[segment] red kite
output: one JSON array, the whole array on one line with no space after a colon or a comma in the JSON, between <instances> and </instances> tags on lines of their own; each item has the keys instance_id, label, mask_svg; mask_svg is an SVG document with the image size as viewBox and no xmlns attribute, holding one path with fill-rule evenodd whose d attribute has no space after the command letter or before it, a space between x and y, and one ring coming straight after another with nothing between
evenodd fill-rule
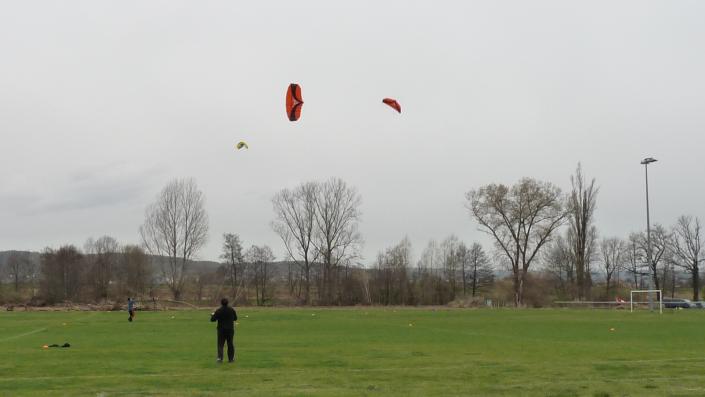
<instances>
[{"instance_id":1,"label":"red kite","mask_svg":"<svg viewBox=\"0 0 705 397\"><path fill-rule=\"evenodd\" d=\"M300 117L303 103L301 91L301 87L297 84L291 83L287 91L286 98L286 110L288 117L290 121L297 121Z\"/></svg>"},{"instance_id":2,"label":"red kite","mask_svg":"<svg viewBox=\"0 0 705 397\"><path fill-rule=\"evenodd\" d=\"M394 99L390 98L384 98L382 102L396 110L399 113L401 113L401 107L399 103Z\"/></svg>"}]
</instances>

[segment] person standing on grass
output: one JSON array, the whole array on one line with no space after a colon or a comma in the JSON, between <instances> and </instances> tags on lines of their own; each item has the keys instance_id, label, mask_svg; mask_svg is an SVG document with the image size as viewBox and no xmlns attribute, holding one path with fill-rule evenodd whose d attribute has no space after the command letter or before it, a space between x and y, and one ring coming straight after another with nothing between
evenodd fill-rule
<instances>
[{"instance_id":1,"label":"person standing on grass","mask_svg":"<svg viewBox=\"0 0 705 397\"><path fill-rule=\"evenodd\" d=\"M228 359L231 364L234 360L235 350L233 339L234 339L234 323L237 319L237 315L235 309L228 306L228 299L224 297L221 301L221 307L211 314L211 322L217 321L217 362L220 363L223 361L223 352L224 344L227 340L228 348Z\"/></svg>"},{"instance_id":2,"label":"person standing on grass","mask_svg":"<svg viewBox=\"0 0 705 397\"><path fill-rule=\"evenodd\" d=\"M135 304L134 300L130 297L128 297L128 312L129 314L128 321L131 322L133 321L135 314Z\"/></svg>"}]
</instances>

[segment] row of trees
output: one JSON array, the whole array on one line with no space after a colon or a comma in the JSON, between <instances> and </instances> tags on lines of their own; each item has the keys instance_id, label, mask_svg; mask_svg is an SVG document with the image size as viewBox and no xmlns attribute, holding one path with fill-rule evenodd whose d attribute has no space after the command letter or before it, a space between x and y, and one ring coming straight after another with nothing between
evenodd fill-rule
<instances>
[{"instance_id":1,"label":"row of trees","mask_svg":"<svg viewBox=\"0 0 705 397\"><path fill-rule=\"evenodd\" d=\"M481 292L485 292L494 282L494 273L491 262L480 244L475 243L468 247L455 236L451 235L440 244L432 239L425 248L415 266L411 254L411 244L407 237L396 245L379 254L374 266L371 270L371 275L368 301L375 304L394 305L442 305L461 297L474 297Z\"/></svg>"},{"instance_id":2,"label":"row of trees","mask_svg":"<svg viewBox=\"0 0 705 397\"><path fill-rule=\"evenodd\" d=\"M42 297L51 303L67 300L78 301L101 301L122 299L129 296L144 295L155 287L155 283L147 255L142 248L132 245L119 246L115 239L107 235L96 240L89 239L83 252L71 245L63 246L56 250L48 248L42 252L40 263L41 274L40 291Z\"/></svg>"},{"instance_id":3,"label":"row of trees","mask_svg":"<svg viewBox=\"0 0 705 397\"><path fill-rule=\"evenodd\" d=\"M33 283L39 280L39 294L49 302L68 300L82 300L105 301L114 297L130 295L143 295L148 289L163 284L167 285L175 299L179 299L187 281L189 265L207 240L208 220L204 205L204 196L192 179L176 179L167 184L158 196L156 201L147 208L144 223L139 230L142 242L141 246L120 246L114 238L107 236L86 241L83 252L72 245L63 246L56 250L48 248L43 251L38 264L32 264L25 259L12 257L10 262L17 290L21 279L31 274ZM161 277L155 277L153 261L161 271ZM32 273L32 268L40 271Z\"/></svg>"},{"instance_id":4,"label":"row of trees","mask_svg":"<svg viewBox=\"0 0 705 397\"><path fill-rule=\"evenodd\" d=\"M12 251L8 256L3 266L0 266L0 283L3 279L7 279L12 287L12 291L17 295L23 287L27 287L31 288L34 294L34 288L38 279L39 267L37 262L32 256L30 252Z\"/></svg>"},{"instance_id":5,"label":"row of trees","mask_svg":"<svg viewBox=\"0 0 705 397\"><path fill-rule=\"evenodd\" d=\"M656 289L670 290L671 295L674 295L678 282L677 278L680 273L688 274L693 300L700 300L700 265L705 259L705 239L702 233L702 227L699 219L692 216L682 215L671 228L658 224L652 227L651 234L652 261L650 265L648 259L648 246L646 232L632 232L627 238L611 237L599 239L593 236L591 243L594 247L586 258L587 269L585 281L589 291L594 276L601 276L604 281L604 297L611 298L616 284L626 283L633 289L644 288L650 277ZM554 240L545 257L546 269L556 277L558 291L561 296L579 299L581 295L576 288L578 284L575 275L576 263L572 255L568 239L560 236ZM590 297L590 293L583 293L581 297Z\"/></svg>"},{"instance_id":6,"label":"row of trees","mask_svg":"<svg viewBox=\"0 0 705 397\"><path fill-rule=\"evenodd\" d=\"M525 178L512 186L489 184L467 192L467 208L481 230L491 236L495 248L489 256L478 243L467 245L452 235L440 242L430 241L416 261L412 258L411 243L407 238L378 254L372 265L366 268L358 263L362 238L359 232L361 195L341 179L305 182L291 189L283 189L272 197L274 216L271 227L281 239L287 255L278 263L270 247L253 245L245 251L238 234L224 234L220 267L194 267L194 259L207 241L209 228L204 195L192 179L172 180L146 209L144 223L140 228L141 246L121 245L110 236L87 240L82 251L70 245L55 250L48 248L35 260L27 253L14 253L7 259L2 274L16 292L25 284L51 302L79 299L104 301L128 295L154 294L159 287L167 288L174 300L181 300L187 290L198 301L229 293L237 302L263 305L278 302L327 305L376 304L445 304L456 299L492 293L497 269L508 270L513 304L523 306L526 284L538 281L552 285L557 297L580 300L613 296L615 286L627 281L635 288L641 287L644 276L651 278L657 288L669 288L674 295L677 273L688 272L695 300L699 299L700 279L699 266L705 259L700 219L684 215L670 228L656 224L651 230L653 259L649 263L645 233L632 233L627 239L599 237L594 221L598 192L594 179L587 181L579 164L571 180L571 190L567 195L551 183ZM596 279L603 280L604 290L596 290ZM531 274L539 263L542 273Z\"/></svg>"},{"instance_id":7,"label":"row of trees","mask_svg":"<svg viewBox=\"0 0 705 397\"><path fill-rule=\"evenodd\" d=\"M37 303L41 302L52 304L66 301L77 302L109 302L124 301L126 297L157 298L168 294L167 298L174 298L172 287L164 276L171 268L170 258L149 256L142 247L131 245L120 245L113 237L105 236L97 239L89 238L82 249L67 244L56 249L46 248L38 256L27 252L12 252L2 268L1 282L4 278L12 291L12 296L3 297L0 290L0 303L4 300L17 303L26 302L30 298ZM185 272L178 297L196 301L206 300L210 303L218 301L223 293L227 293L226 284L236 277L233 284L241 288L234 288L234 297L241 303L254 303L261 305L271 303L278 279L273 270L275 257L268 246L252 246L237 260L234 268L223 265L219 267L206 263L188 262L184 268ZM235 240L239 257L241 250L237 236L226 234L226 241L231 243Z\"/></svg>"},{"instance_id":8,"label":"row of trees","mask_svg":"<svg viewBox=\"0 0 705 397\"><path fill-rule=\"evenodd\" d=\"M675 225L669 229L657 224L651 230L652 260L647 260L647 239L645 233L633 233L626 241L615 237L599 239L594 217L599 189L595 186L595 180L586 181L579 164L571 180L571 192L564 196L558 186L526 177L513 186L491 184L467 192L467 207L483 231L492 236L496 250L512 275L515 306L523 305L524 289L530 266L537 262L555 276L560 296L578 300L591 299L594 276L599 272L592 266L601 265L605 281L605 296L609 298L613 280L622 271L630 274L634 281L633 287L638 288L641 275L651 277L657 289L663 289L670 277L671 294L675 293L677 268L690 273L693 299L698 300L700 287L699 263L705 261L704 243L699 219L691 216L681 216ZM564 233L559 232L564 225Z\"/></svg>"},{"instance_id":9,"label":"row of trees","mask_svg":"<svg viewBox=\"0 0 705 397\"><path fill-rule=\"evenodd\" d=\"M223 235L224 240L221 257L223 264L218 271L222 276L223 284L228 284L230 288L230 294L236 302L249 302L250 291L254 291L256 305L264 305L270 303L274 294L274 273L273 269L275 257L271 248L265 245L261 246L254 245L244 252L238 234L227 233Z\"/></svg>"},{"instance_id":10,"label":"row of trees","mask_svg":"<svg viewBox=\"0 0 705 397\"><path fill-rule=\"evenodd\" d=\"M12 252L6 262L4 272L12 286L14 300L20 300L21 294L33 298L40 297L49 304L67 300L98 301L114 300L145 293L155 285L147 255L140 247L131 245L120 246L114 238L105 236L96 240L90 239L86 242L83 252L70 244L57 249L47 248L36 258L30 252Z\"/></svg>"},{"instance_id":11,"label":"row of trees","mask_svg":"<svg viewBox=\"0 0 705 397\"><path fill-rule=\"evenodd\" d=\"M439 244L433 240L427 245L418 261L414 263L411 244L408 238L378 254L374 266L367 268L350 264L338 267L334 286L329 286L330 278L326 278L327 266L324 262L314 261L307 264L302 261L273 262L274 256L268 246L253 246L244 252L239 236L235 234L224 234L222 258L223 263L216 273L222 276L213 278L229 286L229 294L239 303L253 303L264 306L273 302L296 304L329 304L344 305L367 304L398 305L443 305L460 297L474 297L492 286L495 276L490 259L479 244L475 243L468 247L455 236L450 236ZM335 290L335 301L326 303L327 295L321 290ZM308 290L306 286L307 275L310 283ZM311 297L307 302L306 293Z\"/></svg>"}]
</instances>

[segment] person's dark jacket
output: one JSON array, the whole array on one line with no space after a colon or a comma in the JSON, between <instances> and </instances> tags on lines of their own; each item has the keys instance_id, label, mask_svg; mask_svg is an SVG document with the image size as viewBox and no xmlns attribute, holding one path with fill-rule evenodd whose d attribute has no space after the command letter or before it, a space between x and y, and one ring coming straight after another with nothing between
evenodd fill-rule
<instances>
[{"instance_id":1,"label":"person's dark jacket","mask_svg":"<svg viewBox=\"0 0 705 397\"><path fill-rule=\"evenodd\" d=\"M226 306L222 306L214 312L211 317L211 322L218 321L217 328L219 330L234 330L234 322L237 321L237 316L236 312L232 307Z\"/></svg>"}]
</instances>

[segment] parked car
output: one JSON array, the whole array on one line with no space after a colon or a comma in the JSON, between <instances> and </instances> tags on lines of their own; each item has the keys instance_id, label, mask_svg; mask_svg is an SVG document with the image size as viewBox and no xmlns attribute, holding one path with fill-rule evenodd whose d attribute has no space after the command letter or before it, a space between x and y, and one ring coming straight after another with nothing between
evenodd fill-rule
<instances>
[{"instance_id":1,"label":"parked car","mask_svg":"<svg viewBox=\"0 0 705 397\"><path fill-rule=\"evenodd\" d=\"M692 302L692 307L697 308L701 308L699 309L705 308L705 301L696 301Z\"/></svg>"},{"instance_id":2,"label":"parked car","mask_svg":"<svg viewBox=\"0 0 705 397\"><path fill-rule=\"evenodd\" d=\"M663 297L663 308L682 308L684 309L689 308L694 308L697 306L687 299L673 298Z\"/></svg>"}]
</instances>

